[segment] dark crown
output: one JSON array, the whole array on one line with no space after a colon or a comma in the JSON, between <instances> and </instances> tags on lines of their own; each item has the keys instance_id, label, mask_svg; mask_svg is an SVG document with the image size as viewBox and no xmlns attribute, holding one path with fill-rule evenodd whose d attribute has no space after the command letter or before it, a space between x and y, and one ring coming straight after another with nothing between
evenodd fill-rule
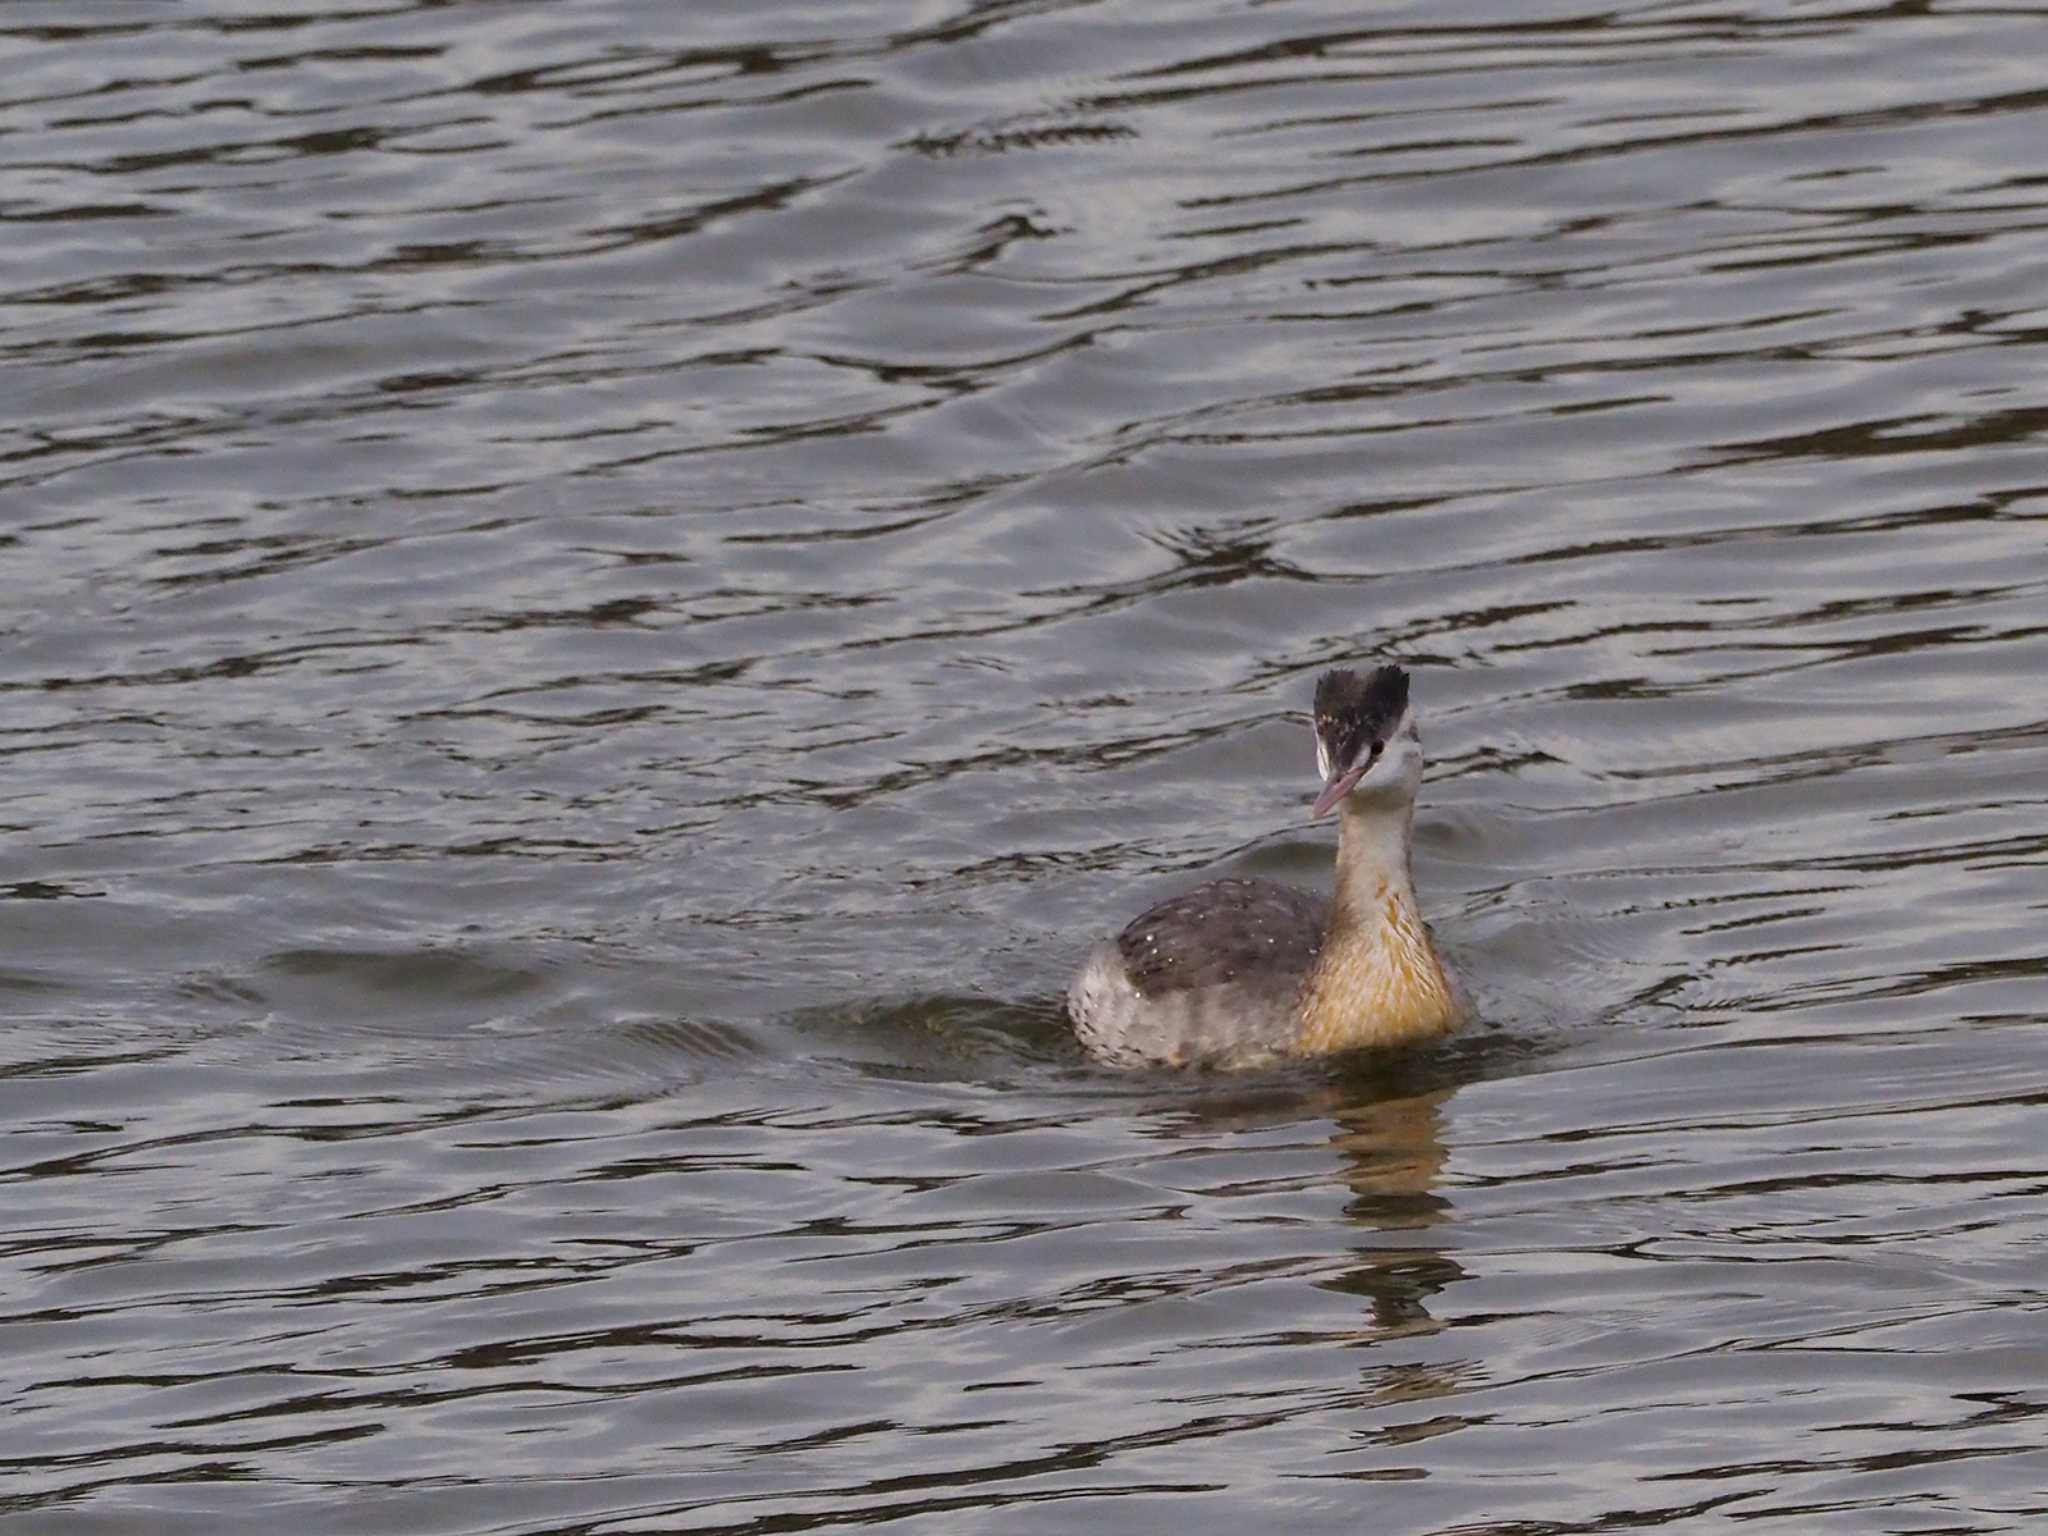
<instances>
[{"instance_id":1,"label":"dark crown","mask_svg":"<svg viewBox=\"0 0 2048 1536\"><path fill-rule=\"evenodd\" d=\"M1409 677L1404 668L1385 664L1364 675L1349 669L1328 670L1318 678L1314 700L1314 726L1319 737L1332 749L1333 757L1341 763L1352 759L1370 744L1384 743L1408 705Z\"/></svg>"}]
</instances>

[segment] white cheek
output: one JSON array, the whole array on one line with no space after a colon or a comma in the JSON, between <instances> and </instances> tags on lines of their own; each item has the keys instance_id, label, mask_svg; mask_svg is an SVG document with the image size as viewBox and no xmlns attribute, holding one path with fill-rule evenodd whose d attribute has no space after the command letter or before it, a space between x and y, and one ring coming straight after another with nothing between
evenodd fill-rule
<instances>
[{"instance_id":1,"label":"white cheek","mask_svg":"<svg viewBox=\"0 0 2048 1536\"><path fill-rule=\"evenodd\" d=\"M1318 774L1327 781L1330 771L1330 759L1328 749L1319 737L1316 742L1316 751Z\"/></svg>"}]
</instances>

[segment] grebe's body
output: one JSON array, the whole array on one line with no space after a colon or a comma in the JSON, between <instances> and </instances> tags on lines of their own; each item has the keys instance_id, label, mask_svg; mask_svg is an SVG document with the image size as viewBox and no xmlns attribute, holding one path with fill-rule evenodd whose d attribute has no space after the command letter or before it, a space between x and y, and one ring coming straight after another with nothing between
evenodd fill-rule
<instances>
[{"instance_id":1,"label":"grebe's body","mask_svg":"<svg viewBox=\"0 0 2048 1536\"><path fill-rule=\"evenodd\" d=\"M1461 1012L1416 901L1411 870L1412 819L1423 759L1403 670L1385 666L1364 677L1348 671L1326 672L1317 685L1315 727L1319 766L1325 781L1313 814L1341 807L1335 892L1330 902L1276 882L1233 879L1217 881L1157 905L1091 954L1069 991L1068 1006L1078 1038L1093 1056L1119 1065L1257 1065L1277 1058L1428 1041L1457 1027Z\"/></svg>"}]
</instances>

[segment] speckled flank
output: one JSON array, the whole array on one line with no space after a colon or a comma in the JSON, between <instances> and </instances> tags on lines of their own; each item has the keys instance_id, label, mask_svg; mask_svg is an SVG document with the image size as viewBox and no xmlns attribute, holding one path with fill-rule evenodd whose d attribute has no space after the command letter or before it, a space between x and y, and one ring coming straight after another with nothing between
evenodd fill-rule
<instances>
[{"instance_id":1,"label":"speckled flank","mask_svg":"<svg viewBox=\"0 0 2048 1536\"><path fill-rule=\"evenodd\" d=\"M1423 1041L1447 1033L1459 1023L1459 1010L1407 882L1382 878L1367 901L1345 911L1327 941L1305 987L1295 1048L1304 1054Z\"/></svg>"}]
</instances>

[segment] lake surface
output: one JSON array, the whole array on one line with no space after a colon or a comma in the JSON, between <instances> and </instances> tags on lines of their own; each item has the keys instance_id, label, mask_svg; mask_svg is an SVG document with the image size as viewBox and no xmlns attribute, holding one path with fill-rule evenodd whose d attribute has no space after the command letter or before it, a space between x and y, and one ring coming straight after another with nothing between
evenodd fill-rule
<instances>
[{"instance_id":1,"label":"lake surface","mask_svg":"<svg viewBox=\"0 0 2048 1536\"><path fill-rule=\"evenodd\" d=\"M2016 1532L2048 1529L2048 40L2041 12L2000 6L984 0L300 6L108 3L0 14L0 1531L389 1533L894 1532ZM1327 880L1305 708L1319 668L1387 658L1411 667L1432 759L1418 821L1418 883L1480 1022L1414 1058L1248 1078L1117 1075L1079 1057L1059 997L1087 944L1157 897L1219 872Z\"/></svg>"}]
</instances>

